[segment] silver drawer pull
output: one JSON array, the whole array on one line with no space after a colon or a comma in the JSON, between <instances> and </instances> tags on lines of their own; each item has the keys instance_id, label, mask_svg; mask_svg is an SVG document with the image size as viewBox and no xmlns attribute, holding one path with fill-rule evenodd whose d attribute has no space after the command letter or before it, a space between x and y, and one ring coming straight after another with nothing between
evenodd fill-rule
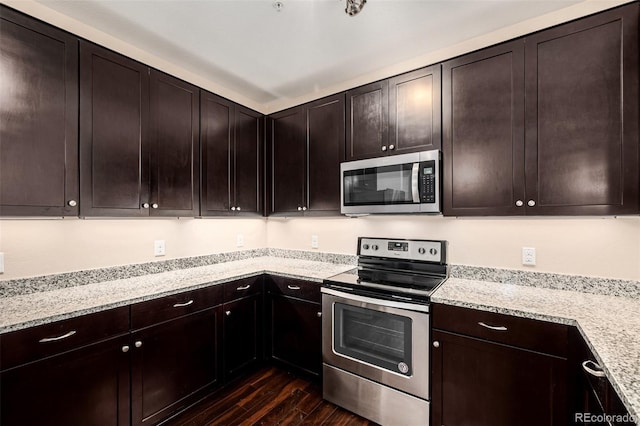
<instances>
[{"instance_id":1,"label":"silver drawer pull","mask_svg":"<svg viewBox=\"0 0 640 426\"><path fill-rule=\"evenodd\" d=\"M593 361L589 360L582 362L582 366L585 371L593 376L598 377L605 377L605 373L604 372L598 364ZM588 364L592 364L595 369L592 368L588 366Z\"/></svg>"},{"instance_id":2,"label":"silver drawer pull","mask_svg":"<svg viewBox=\"0 0 640 426\"><path fill-rule=\"evenodd\" d=\"M300 287L295 285L287 285L288 289L293 290L300 290Z\"/></svg>"},{"instance_id":3,"label":"silver drawer pull","mask_svg":"<svg viewBox=\"0 0 640 426\"><path fill-rule=\"evenodd\" d=\"M501 326L495 326L487 325L486 323L482 322L478 322L479 325L486 328L496 331L507 331L507 327Z\"/></svg>"},{"instance_id":4,"label":"silver drawer pull","mask_svg":"<svg viewBox=\"0 0 640 426\"><path fill-rule=\"evenodd\" d=\"M39 340L40 343L44 343L57 341L65 339L74 335L77 332L74 330L72 330L63 335L56 337L51 337L43 338Z\"/></svg>"},{"instance_id":5,"label":"silver drawer pull","mask_svg":"<svg viewBox=\"0 0 640 426\"><path fill-rule=\"evenodd\" d=\"M237 287L236 291L241 291L249 289L251 286L252 285L247 285L245 286Z\"/></svg>"},{"instance_id":6,"label":"silver drawer pull","mask_svg":"<svg viewBox=\"0 0 640 426\"><path fill-rule=\"evenodd\" d=\"M195 301L192 299L188 301L183 303L177 303L173 305L174 308L185 307L190 305Z\"/></svg>"}]
</instances>

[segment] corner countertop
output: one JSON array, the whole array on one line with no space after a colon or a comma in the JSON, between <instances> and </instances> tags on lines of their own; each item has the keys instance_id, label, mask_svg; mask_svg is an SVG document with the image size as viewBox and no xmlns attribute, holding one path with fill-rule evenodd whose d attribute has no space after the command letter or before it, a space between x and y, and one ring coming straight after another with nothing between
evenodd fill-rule
<instances>
[{"instance_id":1,"label":"corner countertop","mask_svg":"<svg viewBox=\"0 0 640 426\"><path fill-rule=\"evenodd\" d=\"M353 269L355 265L337 264L326 262L265 256L226 262L210 265L108 281L10 297L0 298L0 333L4 333L143 301L181 292L266 273L321 282L324 278Z\"/></svg>"},{"instance_id":2,"label":"corner countertop","mask_svg":"<svg viewBox=\"0 0 640 426\"><path fill-rule=\"evenodd\" d=\"M640 414L640 300L631 298L591 294L579 292L455 278L450 278L432 295L432 302L452 305L571 325L576 325L627 408L637 421Z\"/></svg>"}]
</instances>

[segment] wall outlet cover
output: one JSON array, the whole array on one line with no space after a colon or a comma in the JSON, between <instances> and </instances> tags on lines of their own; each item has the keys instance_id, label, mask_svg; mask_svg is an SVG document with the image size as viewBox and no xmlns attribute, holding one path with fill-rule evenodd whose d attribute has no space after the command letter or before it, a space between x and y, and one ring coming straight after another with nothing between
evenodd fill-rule
<instances>
[{"instance_id":1,"label":"wall outlet cover","mask_svg":"<svg viewBox=\"0 0 640 426\"><path fill-rule=\"evenodd\" d=\"M158 257L159 256L163 256L167 253L166 252L165 240L155 240L154 243L154 256Z\"/></svg>"},{"instance_id":2,"label":"wall outlet cover","mask_svg":"<svg viewBox=\"0 0 640 426\"><path fill-rule=\"evenodd\" d=\"M536 249L532 247L523 247L522 250L522 264L526 266L535 266L536 264Z\"/></svg>"},{"instance_id":3,"label":"wall outlet cover","mask_svg":"<svg viewBox=\"0 0 640 426\"><path fill-rule=\"evenodd\" d=\"M318 249L319 247L319 239L317 235L312 235L311 238L311 247L314 249Z\"/></svg>"},{"instance_id":4,"label":"wall outlet cover","mask_svg":"<svg viewBox=\"0 0 640 426\"><path fill-rule=\"evenodd\" d=\"M237 247L243 247L244 245L244 239L243 234L237 234L236 243Z\"/></svg>"}]
</instances>

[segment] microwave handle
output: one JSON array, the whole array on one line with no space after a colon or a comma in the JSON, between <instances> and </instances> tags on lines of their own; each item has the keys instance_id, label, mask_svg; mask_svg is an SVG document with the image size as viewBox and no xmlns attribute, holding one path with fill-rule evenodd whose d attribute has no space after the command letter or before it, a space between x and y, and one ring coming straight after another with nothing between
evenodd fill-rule
<instances>
[{"instance_id":1,"label":"microwave handle","mask_svg":"<svg viewBox=\"0 0 640 426\"><path fill-rule=\"evenodd\" d=\"M412 170L411 184L412 198L414 203L420 203L419 184L419 175L420 163L413 163Z\"/></svg>"}]
</instances>

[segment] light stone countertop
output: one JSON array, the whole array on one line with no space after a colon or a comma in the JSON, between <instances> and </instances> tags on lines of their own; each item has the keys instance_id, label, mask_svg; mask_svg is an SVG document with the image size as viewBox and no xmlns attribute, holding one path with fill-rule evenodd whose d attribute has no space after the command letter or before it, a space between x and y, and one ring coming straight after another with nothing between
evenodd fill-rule
<instances>
[{"instance_id":1,"label":"light stone countertop","mask_svg":"<svg viewBox=\"0 0 640 426\"><path fill-rule=\"evenodd\" d=\"M432 295L432 302L459 306L570 325L576 325L589 346L630 413L638 421L640 413L640 300L629 298L591 294L578 292L454 278L450 278Z\"/></svg>"},{"instance_id":2,"label":"light stone countertop","mask_svg":"<svg viewBox=\"0 0 640 426\"><path fill-rule=\"evenodd\" d=\"M220 263L212 265L152 274L131 278L108 281L10 297L0 298L0 333L9 332L112 308L229 281L266 273L321 282L325 278L353 269L355 265L344 265L325 262L264 256L254 258Z\"/></svg>"}]
</instances>

